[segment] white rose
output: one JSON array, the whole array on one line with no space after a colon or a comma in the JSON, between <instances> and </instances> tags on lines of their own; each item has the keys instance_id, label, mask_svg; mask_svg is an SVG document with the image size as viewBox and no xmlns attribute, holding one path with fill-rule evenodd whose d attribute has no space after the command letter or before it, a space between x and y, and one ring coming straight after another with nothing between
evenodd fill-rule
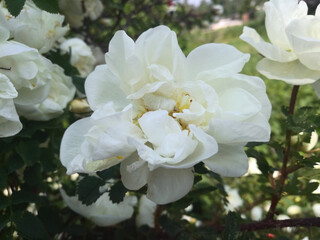
<instances>
[{"instance_id":1,"label":"white rose","mask_svg":"<svg viewBox=\"0 0 320 240\"><path fill-rule=\"evenodd\" d=\"M93 55L92 51L88 45L82 40L78 38L72 38L65 41L60 45L60 49L62 50L62 53L70 52L71 50L71 65L75 67L79 72L82 78L83 77L87 77L89 73L91 73L94 67L95 63L95 58Z\"/></svg>"},{"instance_id":2,"label":"white rose","mask_svg":"<svg viewBox=\"0 0 320 240\"><path fill-rule=\"evenodd\" d=\"M52 63L47 59L41 56L37 50L17 42L11 41L7 41L3 42L0 42L0 73L5 74L11 81L18 92L18 97L14 99L15 103L26 105L34 104L42 102L49 95L50 83L51 79L49 67L47 66Z\"/></svg>"},{"instance_id":3,"label":"white rose","mask_svg":"<svg viewBox=\"0 0 320 240\"><path fill-rule=\"evenodd\" d=\"M43 102L33 105L24 105L16 104L17 110L20 116L23 116L30 120L45 121L55 118L62 114L63 110L66 106L73 98L75 94L76 89L72 83L72 79L64 74L63 69L57 65L53 64L50 68L51 72L51 77L52 79L50 83L50 88L48 96Z\"/></svg>"},{"instance_id":4,"label":"white rose","mask_svg":"<svg viewBox=\"0 0 320 240\"><path fill-rule=\"evenodd\" d=\"M292 205L288 207L287 210L287 214L293 216L291 215L296 215L301 214L302 211L300 206L296 205Z\"/></svg>"},{"instance_id":5,"label":"white rose","mask_svg":"<svg viewBox=\"0 0 320 240\"><path fill-rule=\"evenodd\" d=\"M12 136L16 134L22 129L22 125L16 112L16 110L13 102L13 98L16 98L18 94L16 90L13 85L7 77L7 76L1 73L0 74L0 138Z\"/></svg>"},{"instance_id":6,"label":"white rose","mask_svg":"<svg viewBox=\"0 0 320 240\"><path fill-rule=\"evenodd\" d=\"M66 19L70 25L71 26L75 28L79 28L83 25L83 21L85 17L89 17L91 20L95 20L102 14L104 7L101 1L99 0L59 0L59 6L61 10L66 17Z\"/></svg>"},{"instance_id":7,"label":"white rose","mask_svg":"<svg viewBox=\"0 0 320 240\"><path fill-rule=\"evenodd\" d=\"M175 33L165 26L159 26L143 33L135 42L122 31L117 32L110 43L106 59L107 64L98 66L88 77L85 84L89 105L94 112L91 117L77 121L66 131L61 144L61 162L67 169L69 174L76 172L93 172L110 167L121 162L121 175L123 183L128 189L136 190L147 184L148 188L147 197L159 204L176 201L188 193L193 184L193 166L202 161L213 171L224 176L242 176L248 169L248 159L242 147L249 141L268 141L270 136L270 127L268 123L271 107L265 91L265 85L261 79L238 74L249 59L249 55L241 53L233 47L223 44L208 44L198 47L185 57L178 44Z\"/></svg>"},{"instance_id":8,"label":"white rose","mask_svg":"<svg viewBox=\"0 0 320 240\"><path fill-rule=\"evenodd\" d=\"M309 29L314 29L315 25L310 23L302 22L306 19L312 18L311 16L307 16L308 8L304 1L292 0L282 1L284 0L271 0L265 3L266 20L265 22L267 33L271 43L265 42L253 28L244 27L243 32L240 38L251 45L261 54L265 57L257 65L257 70L262 74L271 79L275 79L282 80L290 84L298 85L311 84L317 81L320 77L320 73L319 68L313 68L304 62L309 60L300 58L304 51L299 52L298 48L302 46L304 47L306 52L311 53L309 56L317 54L310 47L309 40L306 39L307 35L303 36L306 32L310 32ZM294 36L296 32L300 37L299 43L295 36ZM302 38L307 44L301 42ZM302 26L297 26L298 21ZM318 60L313 62L315 65Z\"/></svg>"},{"instance_id":9,"label":"white rose","mask_svg":"<svg viewBox=\"0 0 320 240\"><path fill-rule=\"evenodd\" d=\"M52 14L42 10L35 6L32 1L28 0L19 15L8 20L12 37L17 41L27 45L30 47L38 49L40 53L45 53L51 50L56 41L64 36L68 32L69 28L68 26L61 26L64 20L64 16L59 14Z\"/></svg>"},{"instance_id":10,"label":"white rose","mask_svg":"<svg viewBox=\"0 0 320 240\"><path fill-rule=\"evenodd\" d=\"M75 212L92 221L97 225L102 227L114 225L132 217L134 211L133 207L136 203L136 197L132 196L126 196L123 202L116 204L112 203L109 197L108 193L102 194L96 202L91 205L87 206L83 204L79 201L77 196L70 197L66 194L64 190L61 189L60 192L66 204L70 208Z\"/></svg>"}]
</instances>

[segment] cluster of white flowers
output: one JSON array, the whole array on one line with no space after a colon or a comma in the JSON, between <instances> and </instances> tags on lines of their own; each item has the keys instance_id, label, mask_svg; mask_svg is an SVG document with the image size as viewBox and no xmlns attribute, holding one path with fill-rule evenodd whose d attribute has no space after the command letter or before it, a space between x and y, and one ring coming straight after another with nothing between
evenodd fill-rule
<instances>
[{"instance_id":1,"label":"cluster of white flowers","mask_svg":"<svg viewBox=\"0 0 320 240\"><path fill-rule=\"evenodd\" d=\"M58 14L50 14L37 8L32 1L28 0L25 5L20 14L16 17L11 16L3 3L0 6L0 84L1 88L0 93L0 137L8 137L16 134L23 128L18 116L22 116L28 119L42 121L51 119L60 115L67 104L73 97L75 93L75 87L73 86L71 78L65 75L63 69L40 54L48 52L54 46L56 41L65 35L69 28L61 25L65 17Z\"/></svg>"},{"instance_id":2,"label":"cluster of white flowers","mask_svg":"<svg viewBox=\"0 0 320 240\"><path fill-rule=\"evenodd\" d=\"M59 6L62 12L65 16L67 20L71 27L78 28L82 26L85 18L88 17L92 20L96 20L102 13L104 7L101 1L102 0L59 0Z\"/></svg>"},{"instance_id":3,"label":"cluster of white flowers","mask_svg":"<svg viewBox=\"0 0 320 240\"><path fill-rule=\"evenodd\" d=\"M61 144L60 155L61 162L67 169L68 174L79 172L90 173L111 167L119 163L123 183L129 190L136 190L147 184L147 197L160 205L178 200L188 193L193 185L193 166L202 161L211 170L224 176L240 176L247 172L248 160L243 148L246 143L252 141L264 142L270 139L270 126L268 122L271 110L264 83L260 78L238 74L249 59L249 54L243 54L233 47L225 44L206 44L195 49L186 57L179 47L175 33L165 26L159 26L143 33L135 42L122 31L118 31L110 42L109 51L106 55L106 64L98 66L86 79L85 88L89 104L94 113L90 117L79 120L70 126L65 133Z\"/></svg>"},{"instance_id":4,"label":"cluster of white flowers","mask_svg":"<svg viewBox=\"0 0 320 240\"><path fill-rule=\"evenodd\" d=\"M265 11L266 15L265 22L267 33L271 43L265 42L254 29L248 27L244 27L243 33L240 38L250 44L260 53L265 57L257 64L257 70L262 74L271 79L275 79L282 80L290 84L298 85L309 84L311 83L320 97L320 81L316 81L320 78L320 37L318 29L320 25L320 4L316 11L315 15L307 15L308 9L306 2L297 0L271 0L265 3Z\"/></svg>"}]
</instances>

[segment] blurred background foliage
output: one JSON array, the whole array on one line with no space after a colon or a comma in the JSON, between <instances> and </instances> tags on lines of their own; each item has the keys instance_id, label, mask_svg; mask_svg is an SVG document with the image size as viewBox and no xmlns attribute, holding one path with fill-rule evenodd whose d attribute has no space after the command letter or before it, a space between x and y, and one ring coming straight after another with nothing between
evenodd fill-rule
<instances>
[{"instance_id":1,"label":"blurred background foliage","mask_svg":"<svg viewBox=\"0 0 320 240\"><path fill-rule=\"evenodd\" d=\"M197 6L191 5L187 1L149 0L104 0L104 11L101 17L94 21L86 20L81 28L71 29L70 36L82 35L88 44L100 47L104 53L108 50L108 43L116 31L123 30L135 40L146 29L162 24L167 25L177 33L179 43L186 55L197 46L210 42L231 44L239 50L251 54L251 58L241 73L262 77L266 84L268 95L273 106L273 110L270 122L272 127L272 142L258 146L250 145L246 148L248 155L256 158L260 171L264 174L253 174L239 178L222 178L216 174L210 173L200 164L195 167L195 185L190 193L179 201L157 209L158 217L155 230L144 225L137 229L134 218L111 227L98 227L89 220L82 217L65 206L58 189L63 187L69 195L81 192L80 179L86 179L86 174L75 180L67 175L59 160L59 150L61 139L66 128L77 119L84 116L66 110L62 116L48 122L38 122L22 119L24 128L16 137L0 139L0 239L164 239L284 239L298 240L307 236L311 239L320 239L320 232L318 228L309 228L273 229L250 232L239 232L239 224L252 222L251 210L255 207L262 207L262 219L266 216L267 208L274 190L270 184L270 178L281 166L286 129L292 127L294 134L304 131L309 133L315 128L319 132L319 119L311 118L320 114L319 100L310 86L300 87L296 109L296 113L289 122L286 109L290 100L291 86L280 81L266 79L256 71L255 66L262 57L250 46L239 39L243 25L222 28L217 30L212 29L214 23L226 18L243 20L245 25L254 27L266 41L267 37L264 26L263 0L225 0L203 1ZM319 169L314 169L313 164L319 161L319 143L310 151L301 151L302 141L310 141L310 133L293 146L290 166L298 165L299 169L289 176L283 197L277 208L279 214L285 214L295 218L313 217L312 205L320 201L319 194L311 193L318 187L318 183L310 184L310 180L320 180ZM232 212L226 213L226 206L232 200L225 189L226 185L238 191L243 203ZM68 74L74 77L78 74L72 70L64 57L51 52L47 55L55 62L63 67ZM94 177L107 181L111 178L119 179L119 172L116 168L114 173L105 172ZM55 12L54 1L43 0L42 8ZM287 210L291 205L298 205L302 211L290 215ZM8 0L16 6L23 6L24 0ZM120 200L127 191L122 189L114 189L120 192ZM302 126L301 122L316 126L307 129ZM226 225L222 233L216 226ZM143 189L134 194L141 197ZM86 185L83 180L84 188L91 188Z\"/></svg>"}]
</instances>

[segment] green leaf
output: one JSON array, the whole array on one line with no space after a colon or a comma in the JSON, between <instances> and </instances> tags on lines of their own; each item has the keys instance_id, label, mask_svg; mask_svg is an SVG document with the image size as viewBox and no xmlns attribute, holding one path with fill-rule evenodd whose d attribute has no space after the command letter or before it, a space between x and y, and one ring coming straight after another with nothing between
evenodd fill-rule
<instances>
[{"instance_id":1,"label":"green leaf","mask_svg":"<svg viewBox=\"0 0 320 240\"><path fill-rule=\"evenodd\" d=\"M87 176L85 177L79 181L77 188L77 192L79 200L84 204L86 205L90 205L96 201L101 195L101 194L99 190L100 186L102 186L106 183L101 179L93 176Z\"/></svg>"},{"instance_id":2,"label":"green leaf","mask_svg":"<svg viewBox=\"0 0 320 240\"><path fill-rule=\"evenodd\" d=\"M8 176L4 168L0 168L0 189L3 190L7 185L7 178Z\"/></svg>"},{"instance_id":3,"label":"green leaf","mask_svg":"<svg viewBox=\"0 0 320 240\"><path fill-rule=\"evenodd\" d=\"M50 13L59 13L59 8L58 1L56 0L33 0L33 1L37 6L38 7L41 9L46 11Z\"/></svg>"},{"instance_id":4,"label":"green leaf","mask_svg":"<svg viewBox=\"0 0 320 240\"><path fill-rule=\"evenodd\" d=\"M222 233L222 239L227 240L235 240L240 238L241 237L240 226L239 216L235 213L233 212L229 212L226 218L225 228L224 229Z\"/></svg>"},{"instance_id":5,"label":"green leaf","mask_svg":"<svg viewBox=\"0 0 320 240\"><path fill-rule=\"evenodd\" d=\"M110 200L114 203L118 203L122 202L125 195L127 191L127 189L126 189L121 181L120 181L116 183L111 187L109 194Z\"/></svg>"},{"instance_id":6,"label":"green leaf","mask_svg":"<svg viewBox=\"0 0 320 240\"><path fill-rule=\"evenodd\" d=\"M199 163L194 166L194 171L197 173L201 174L205 174L209 172L209 171L204 165L202 162Z\"/></svg>"},{"instance_id":7,"label":"green leaf","mask_svg":"<svg viewBox=\"0 0 320 240\"><path fill-rule=\"evenodd\" d=\"M102 171L98 171L97 174L99 177L105 180L108 180L113 178L113 179L118 177L119 175L120 177L120 167L117 165L118 166L114 166L110 168L106 169Z\"/></svg>"},{"instance_id":8,"label":"green leaf","mask_svg":"<svg viewBox=\"0 0 320 240\"><path fill-rule=\"evenodd\" d=\"M12 204L17 205L23 203L36 203L40 201L42 199L39 196L31 192L26 192L28 191L20 190L22 191L13 192L12 197Z\"/></svg>"},{"instance_id":9,"label":"green leaf","mask_svg":"<svg viewBox=\"0 0 320 240\"><path fill-rule=\"evenodd\" d=\"M251 148L249 148L246 152L249 158L250 157L255 158L257 160L257 164L259 169L264 175L268 177L269 171L270 171L270 167L268 163L261 153Z\"/></svg>"},{"instance_id":10,"label":"green leaf","mask_svg":"<svg viewBox=\"0 0 320 240\"><path fill-rule=\"evenodd\" d=\"M52 235L62 232L64 228L62 219L61 218L58 213L59 213L59 210L52 207L46 206L48 207L43 207L38 210L38 216L45 226L48 232Z\"/></svg>"},{"instance_id":11,"label":"green leaf","mask_svg":"<svg viewBox=\"0 0 320 240\"><path fill-rule=\"evenodd\" d=\"M8 158L7 165L6 163L8 174L9 174L23 167L24 166L24 162L20 156L16 153L14 153Z\"/></svg>"},{"instance_id":12,"label":"green leaf","mask_svg":"<svg viewBox=\"0 0 320 240\"><path fill-rule=\"evenodd\" d=\"M19 234L20 235L27 239L42 239L40 240L50 239L50 238L43 224L40 219L36 216L28 212L24 212L22 216L20 215L16 215L13 219L14 223L16 224L17 230Z\"/></svg>"},{"instance_id":13,"label":"green leaf","mask_svg":"<svg viewBox=\"0 0 320 240\"><path fill-rule=\"evenodd\" d=\"M27 142L20 142L16 148L17 153L19 154L24 161L27 166L32 166L38 159L39 161L39 149L38 145L39 145L36 141L30 140Z\"/></svg>"},{"instance_id":14,"label":"green leaf","mask_svg":"<svg viewBox=\"0 0 320 240\"><path fill-rule=\"evenodd\" d=\"M2 195L0 195L0 210L1 210L8 207L10 204L10 200L9 198Z\"/></svg>"},{"instance_id":15,"label":"green leaf","mask_svg":"<svg viewBox=\"0 0 320 240\"><path fill-rule=\"evenodd\" d=\"M6 214L2 215L0 215L0 232L2 232L2 231L6 226L7 224L10 220L10 214L8 211ZM0 238L1 240L1 236L0 234Z\"/></svg>"},{"instance_id":16,"label":"green leaf","mask_svg":"<svg viewBox=\"0 0 320 240\"><path fill-rule=\"evenodd\" d=\"M22 9L24 5L26 0L5 0L6 5L11 15L16 16L14 17L18 16Z\"/></svg>"},{"instance_id":17,"label":"green leaf","mask_svg":"<svg viewBox=\"0 0 320 240\"><path fill-rule=\"evenodd\" d=\"M75 85L76 89L82 93L85 93L84 84L85 80L86 79L78 76L72 76L72 80L74 85Z\"/></svg>"},{"instance_id":18,"label":"green leaf","mask_svg":"<svg viewBox=\"0 0 320 240\"><path fill-rule=\"evenodd\" d=\"M44 190L46 186L43 180L42 169L40 164L38 163L32 166L25 169L24 174L25 183L30 186L35 186L40 189Z\"/></svg>"}]
</instances>

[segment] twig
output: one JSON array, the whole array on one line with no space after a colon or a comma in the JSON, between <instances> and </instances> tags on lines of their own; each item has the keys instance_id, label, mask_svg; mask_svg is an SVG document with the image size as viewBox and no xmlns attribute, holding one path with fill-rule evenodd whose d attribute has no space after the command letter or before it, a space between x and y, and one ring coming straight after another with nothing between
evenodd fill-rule
<instances>
[{"instance_id":1,"label":"twig","mask_svg":"<svg viewBox=\"0 0 320 240\"><path fill-rule=\"evenodd\" d=\"M253 231L271 229L289 227L315 227L313 226L319 227L320 225L320 218L300 218L296 219L278 220L268 220L256 222L247 223L243 224L240 225L240 231ZM221 233L224 229L225 226L211 226L219 233Z\"/></svg>"},{"instance_id":2,"label":"twig","mask_svg":"<svg viewBox=\"0 0 320 240\"><path fill-rule=\"evenodd\" d=\"M289 159L291 148L291 130L287 130L286 133L286 147L283 160L282 165L280 172L279 187L279 191L275 190L272 196L270 208L267 214L266 219L272 219L275 213L275 210L277 205L281 198L281 196L285 182L286 178L289 173L287 170L287 166ZM295 85L292 90L292 91L290 102L288 115L293 115L298 91L299 90L299 86Z\"/></svg>"}]
</instances>

